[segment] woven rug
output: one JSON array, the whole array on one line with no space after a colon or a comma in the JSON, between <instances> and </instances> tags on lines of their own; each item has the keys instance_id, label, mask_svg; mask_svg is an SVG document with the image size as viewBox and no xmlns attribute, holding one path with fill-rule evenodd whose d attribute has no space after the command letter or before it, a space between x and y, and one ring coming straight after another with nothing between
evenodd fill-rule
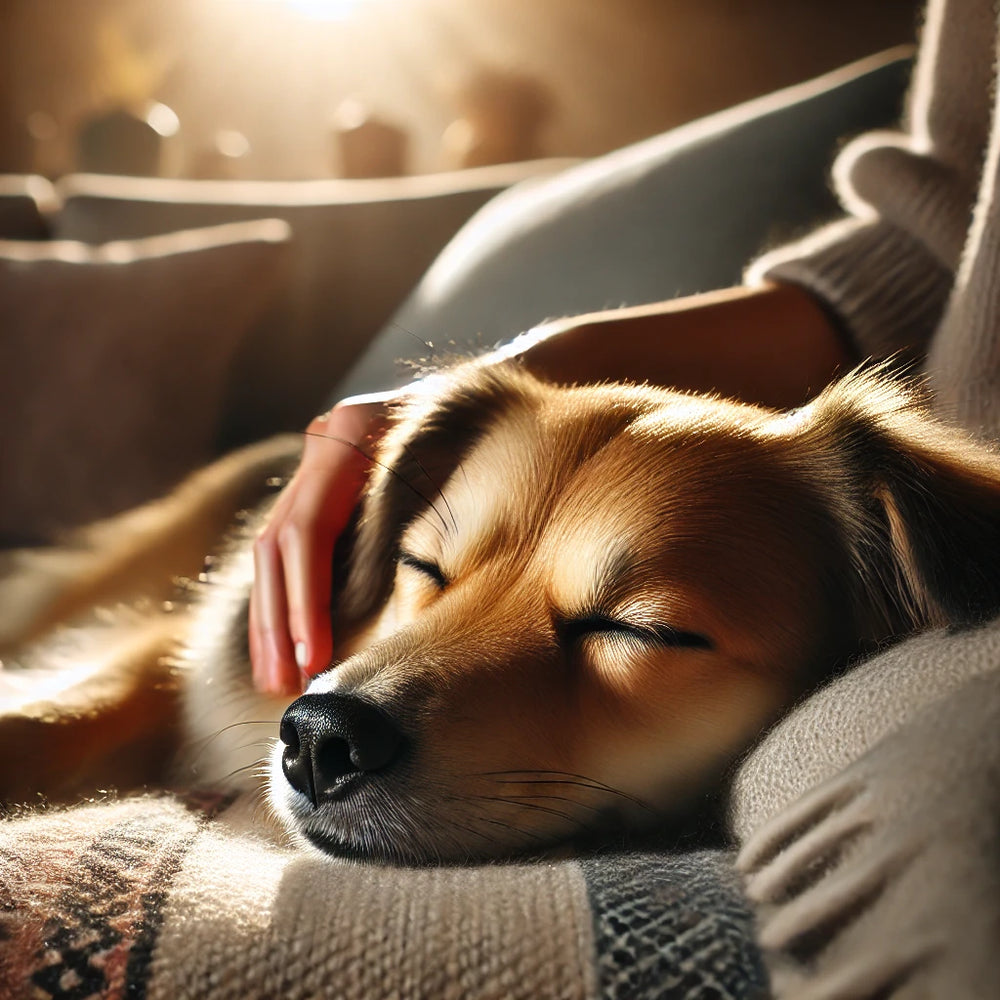
<instances>
[{"instance_id":1,"label":"woven rug","mask_svg":"<svg viewBox=\"0 0 1000 1000\"><path fill-rule=\"evenodd\" d=\"M568 998L724 1000L766 996L766 977L752 937L752 918L731 872L728 854L709 851L675 855L653 851L596 856L587 859L461 867L399 869L343 863L246 833L247 809L208 797L192 801L164 795L89 803L75 808L24 813L0 824L0 996L8 1000L120 1000L300 998L329 997L363 1000L386 998Z\"/></svg>"}]
</instances>

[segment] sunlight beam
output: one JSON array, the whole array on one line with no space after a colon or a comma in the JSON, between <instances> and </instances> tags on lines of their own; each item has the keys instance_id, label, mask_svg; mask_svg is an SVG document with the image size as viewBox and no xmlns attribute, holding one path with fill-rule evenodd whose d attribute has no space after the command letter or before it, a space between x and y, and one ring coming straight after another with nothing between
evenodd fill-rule
<instances>
[{"instance_id":1,"label":"sunlight beam","mask_svg":"<svg viewBox=\"0 0 1000 1000\"><path fill-rule=\"evenodd\" d=\"M262 0L309 19L318 20L345 20L357 12L373 0Z\"/></svg>"}]
</instances>

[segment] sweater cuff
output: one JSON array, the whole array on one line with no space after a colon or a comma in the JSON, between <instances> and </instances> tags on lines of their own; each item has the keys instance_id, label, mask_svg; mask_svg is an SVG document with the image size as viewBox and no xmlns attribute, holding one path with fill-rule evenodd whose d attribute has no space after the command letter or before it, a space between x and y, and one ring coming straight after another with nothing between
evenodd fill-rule
<instances>
[{"instance_id":1,"label":"sweater cuff","mask_svg":"<svg viewBox=\"0 0 1000 1000\"><path fill-rule=\"evenodd\" d=\"M766 280L801 286L828 307L856 352L862 357L882 359L896 354L908 359L922 359L946 304L955 275L913 237L882 219L868 221L849 218L825 227L799 242L776 249L752 263L745 273L746 284L757 285Z\"/></svg>"}]
</instances>

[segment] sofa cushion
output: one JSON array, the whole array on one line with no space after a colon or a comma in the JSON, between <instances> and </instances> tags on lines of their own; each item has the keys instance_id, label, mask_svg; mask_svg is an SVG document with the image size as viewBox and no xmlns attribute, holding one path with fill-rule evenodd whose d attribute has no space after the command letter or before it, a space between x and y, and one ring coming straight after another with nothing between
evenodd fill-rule
<instances>
[{"instance_id":1,"label":"sofa cushion","mask_svg":"<svg viewBox=\"0 0 1000 1000\"><path fill-rule=\"evenodd\" d=\"M468 217L501 190L525 178L554 173L571 161L557 160L505 165L451 173L376 180L332 180L281 182L198 181L79 175L63 178L56 186L64 204L54 223L56 237L99 243L110 239L139 238L180 229L265 217L286 219L294 233L291 299L275 330L262 335L244 363L243 384L270 412L258 412L258 425L236 437L302 427L375 332L388 319L437 254ZM265 392L277 382L283 386L279 392Z\"/></svg>"},{"instance_id":2,"label":"sofa cushion","mask_svg":"<svg viewBox=\"0 0 1000 1000\"><path fill-rule=\"evenodd\" d=\"M93 247L75 242L30 243L0 240L0 416L4 437L0 453L0 544L41 542L60 529L111 514L158 494L213 453L231 364L243 338L264 313L285 281L289 233L283 221L268 220Z\"/></svg>"},{"instance_id":3,"label":"sofa cushion","mask_svg":"<svg viewBox=\"0 0 1000 1000\"><path fill-rule=\"evenodd\" d=\"M37 240L46 238L49 234L49 218L56 210L58 199L51 183L43 177L32 175L0 175L0 239L25 240Z\"/></svg>"}]
</instances>

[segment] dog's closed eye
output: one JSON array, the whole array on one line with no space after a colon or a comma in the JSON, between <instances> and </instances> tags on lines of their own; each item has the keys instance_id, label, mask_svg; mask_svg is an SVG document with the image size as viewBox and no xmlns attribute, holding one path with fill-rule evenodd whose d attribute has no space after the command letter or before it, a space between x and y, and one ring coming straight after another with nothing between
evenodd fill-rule
<instances>
[{"instance_id":1,"label":"dog's closed eye","mask_svg":"<svg viewBox=\"0 0 1000 1000\"><path fill-rule=\"evenodd\" d=\"M445 589L449 582L446 576L438 564L430 560L424 559L406 551L400 551L397 557L397 565L407 567L421 574L435 584L441 590Z\"/></svg>"},{"instance_id":2,"label":"dog's closed eye","mask_svg":"<svg viewBox=\"0 0 1000 1000\"><path fill-rule=\"evenodd\" d=\"M711 649L714 645L707 636L690 631L680 630L665 624L648 625L624 621L599 613L593 613L563 620L557 626L560 639L564 646L570 647L591 636L606 636L635 641L644 645L670 648Z\"/></svg>"}]
</instances>

